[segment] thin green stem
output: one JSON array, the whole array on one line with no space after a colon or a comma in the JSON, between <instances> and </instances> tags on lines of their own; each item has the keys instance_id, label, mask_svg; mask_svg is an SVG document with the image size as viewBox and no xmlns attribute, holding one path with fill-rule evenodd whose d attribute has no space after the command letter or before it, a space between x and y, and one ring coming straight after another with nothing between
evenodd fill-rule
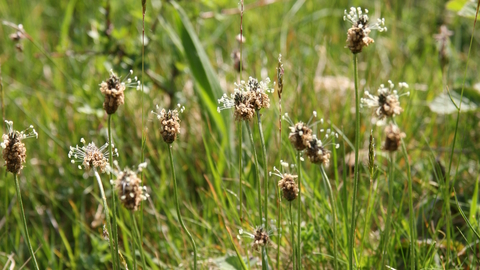
<instances>
[{"instance_id":1,"label":"thin green stem","mask_svg":"<svg viewBox=\"0 0 480 270\"><path fill-rule=\"evenodd\" d=\"M145 162L145 147L146 137L144 117L144 95L145 97L144 88L144 77L145 55L145 22L146 4L146 0L142 0L142 63L141 86L141 93L142 115L142 130L141 153L141 157L142 163ZM143 239L143 214L140 217L140 238ZM141 179L143 183L144 178L144 174L143 169L141 173ZM142 200L140 208L141 213L143 213L143 201Z\"/></svg>"},{"instance_id":2,"label":"thin green stem","mask_svg":"<svg viewBox=\"0 0 480 270\"><path fill-rule=\"evenodd\" d=\"M387 215L386 213L387 219L382 241L383 242L382 253L382 264L381 269L385 269L386 264L385 259L386 255L386 251L388 247L390 237L393 238L390 232L391 223L391 219L393 208L394 194L393 196L394 188L394 153L391 153L389 162L388 171L389 174L388 179L388 198Z\"/></svg>"},{"instance_id":3,"label":"thin green stem","mask_svg":"<svg viewBox=\"0 0 480 270\"><path fill-rule=\"evenodd\" d=\"M332 209L333 222L333 233L334 253L334 269L338 269L338 260L337 256L338 252L337 245L337 237L336 230L337 232L336 223L336 208L334 195L330 182L326 173L322 164L320 167L322 175L326 183L329 190L330 196L330 201Z\"/></svg>"},{"instance_id":4,"label":"thin green stem","mask_svg":"<svg viewBox=\"0 0 480 270\"><path fill-rule=\"evenodd\" d=\"M29 235L27 223L24 210L23 204L20 187L18 179L17 174L13 174L16 188L16 191L19 203L19 207L21 211L22 218L24 229L24 236L34 265L35 269L39 270L39 268L35 255L35 253L32 246Z\"/></svg>"},{"instance_id":5,"label":"thin green stem","mask_svg":"<svg viewBox=\"0 0 480 270\"><path fill-rule=\"evenodd\" d=\"M242 147L242 137L243 139L242 132L242 121L238 121L238 132L239 144L238 149L238 156L239 168L238 166L239 174L239 198L240 204L239 208L240 220L241 224L243 221L243 192L242 173L243 169L242 164L242 152L243 154Z\"/></svg>"},{"instance_id":6,"label":"thin green stem","mask_svg":"<svg viewBox=\"0 0 480 270\"><path fill-rule=\"evenodd\" d=\"M132 244L133 256L132 254L133 260L133 270L138 269L136 257L136 253L135 251L137 243L136 242L136 238L137 238L135 230L133 230L132 234L133 232L132 239L133 239ZM133 224L133 219L132 222Z\"/></svg>"},{"instance_id":7,"label":"thin green stem","mask_svg":"<svg viewBox=\"0 0 480 270\"><path fill-rule=\"evenodd\" d=\"M261 117L260 113L257 109L257 120L260 137L263 161L264 171L264 181L263 179L264 187L264 207L265 223L264 228L265 226L265 231L268 231L268 200L269 202L268 195L268 175L269 177L268 171L267 156L265 142L262 128Z\"/></svg>"},{"instance_id":8,"label":"thin green stem","mask_svg":"<svg viewBox=\"0 0 480 270\"><path fill-rule=\"evenodd\" d=\"M114 248L115 254L113 258L117 265L117 268L120 269L120 260L118 255L119 251L118 242L118 238L116 214L116 202L115 189L114 185L111 185L112 195L112 236L114 240ZM113 168L113 144L111 128L111 120L112 116L110 113L108 116L108 127L109 149L109 157L110 167ZM114 173L110 172L110 179L113 179L113 174Z\"/></svg>"},{"instance_id":9,"label":"thin green stem","mask_svg":"<svg viewBox=\"0 0 480 270\"><path fill-rule=\"evenodd\" d=\"M290 218L291 232L291 236L292 254L292 260L293 268L291 269L296 269L296 253L295 236L294 219L292 209L293 202L289 202L289 212Z\"/></svg>"},{"instance_id":10,"label":"thin green stem","mask_svg":"<svg viewBox=\"0 0 480 270\"><path fill-rule=\"evenodd\" d=\"M104 189L100 176L96 169L94 169L94 174L98 184L100 191L103 203L104 210L105 212L105 218L107 222L107 230L113 234L112 227L110 220L109 211ZM120 266L115 264L115 253L113 236L111 234L109 237L110 247L113 263L112 261L113 269L120 269Z\"/></svg>"},{"instance_id":11,"label":"thin green stem","mask_svg":"<svg viewBox=\"0 0 480 270\"><path fill-rule=\"evenodd\" d=\"M371 206L371 201L373 186L373 175L370 175L369 191L367 201L366 208L367 206L367 212L365 218L364 228L363 231L362 240L360 244L360 248L359 250L360 254L363 254L363 250L364 242L367 232L369 229L370 219L372 207Z\"/></svg>"},{"instance_id":12,"label":"thin green stem","mask_svg":"<svg viewBox=\"0 0 480 270\"><path fill-rule=\"evenodd\" d=\"M353 198L352 202L351 223L349 238L348 249L348 253L349 269L352 270L354 269L354 242L355 238L356 216L356 198L359 178L360 176L359 160L358 153L359 155L360 139L360 100L358 92L358 78L357 59L357 55L353 54L354 69L355 101L355 114L356 118L355 125L355 158L354 177Z\"/></svg>"},{"instance_id":13,"label":"thin green stem","mask_svg":"<svg viewBox=\"0 0 480 270\"><path fill-rule=\"evenodd\" d=\"M262 203L261 192L260 182L259 169L258 160L255 146L253 136L250 125L248 123L246 124L252 146L252 151L254 156L255 168L256 172L255 174L257 182L257 190L258 200L259 220L259 224L262 224L262 210L261 201Z\"/></svg>"},{"instance_id":14,"label":"thin green stem","mask_svg":"<svg viewBox=\"0 0 480 270\"><path fill-rule=\"evenodd\" d=\"M172 176L174 184L174 193L176 208L178 218L181 225L183 229L186 233L190 240L193 248L194 254L194 270L198 269L197 268L197 250L195 242L191 234L186 227L181 216L179 203L177 191L177 184L175 170L174 166L172 150L172 146L168 145L169 156L170 158L170 163L172 171Z\"/></svg>"},{"instance_id":15,"label":"thin green stem","mask_svg":"<svg viewBox=\"0 0 480 270\"><path fill-rule=\"evenodd\" d=\"M280 203L281 205L280 199L281 201L280 190L280 189L277 184L276 192L277 210L277 227L278 231L277 238L277 265L276 269L280 269L280 249L282 236L281 223L282 214L281 216L281 210Z\"/></svg>"},{"instance_id":16,"label":"thin green stem","mask_svg":"<svg viewBox=\"0 0 480 270\"><path fill-rule=\"evenodd\" d=\"M301 155L300 157L301 152L297 150L297 160L298 180L298 190L299 188L298 196L297 201L298 199L297 220L297 247L296 245L297 253L297 269L301 270L302 263L301 258L301 170Z\"/></svg>"},{"instance_id":17,"label":"thin green stem","mask_svg":"<svg viewBox=\"0 0 480 270\"><path fill-rule=\"evenodd\" d=\"M411 170L410 166L407 151L404 142L402 138L402 148L407 168L408 189L409 207L409 216L410 238L410 269L414 270L416 267L416 254L415 250L416 244L416 233L415 220L414 222L415 215L413 207L413 198L412 183ZM450 248L449 244L447 250ZM448 235L448 229L447 232ZM448 211L449 213L449 208Z\"/></svg>"},{"instance_id":18,"label":"thin green stem","mask_svg":"<svg viewBox=\"0 0 480 270\"><path fill-rule=\"evenodd\" d=\"M144 253L143 249L142 238L140 238L140 234L136 220L134 212L131 212L131 217L133 221L134 229L135 236L138 247L139 248L142 261L142 265L143 269L148 269L146 265Z\"/></svg>"},{"instance_id":19,"label":"thin green stem","mask_svg":"<svg viewBox=\"0 0 480 270\"><path fill-rule=\"evenodd\" d=\"M450 262L450 251L451 233L450 224L451 220L450 201L450 178L453 159L454 152L456 143L457 134L461 110L467 73L471 50L473 42L475 27L477 21L478 11L478 7L480 6L480 2L478 2L477 7L477 11L474 22L470 41L469 48L466 60L464 75L461 92L460 100L458 108L457 113L454 136L451 150L450 155L448 170L445 181L445 185L447 197L444 198L445 204L445 210L447 211L446 226L447 242L446 261L448 265Z\"/></svg>"}]
</instances>

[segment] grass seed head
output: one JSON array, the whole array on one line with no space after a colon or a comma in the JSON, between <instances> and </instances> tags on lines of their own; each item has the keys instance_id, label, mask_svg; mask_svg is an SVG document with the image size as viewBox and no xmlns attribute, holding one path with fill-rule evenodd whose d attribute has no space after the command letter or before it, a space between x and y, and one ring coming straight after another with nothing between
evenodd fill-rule
<instances>
[{"instance_id":1,"label":"grass seed head","mask_svg":"<svg viewBox=\"0 0 480 270\"><path fill-rule=\"evenodd\" d=\"M253 247L255 250L259 250L259 248L261 248L269 244L269 236L268 234L263 227L264 226L259 226L261 227L257 227L254 231L254 238Z\"/></svg>"},{"instance_id":2,"label":"grass seed head","mask_svg":"<svg viewBox=\"0 0 480 270\"><path fill-rule=\"evenodd\" d=\"M347 46L351 51L354 54L360 53L364 47L366 47L375 42L373 39L369 37L371 30L378 30L382 32L387 30L384 19L378 19L376 23L372 24L369 23L368 10L363 11L360 7L357 8L351 7L350 12L344 11L344 20L349 22L352 24L351 28L347 32Z\"/></svg>"},{"instance_id":3,"label":"grass seed head","mask_svg":"<svg viewBox=\"0 0 480 270\"><path fill-rule=\"evenodd\" d=\"M309 145L306 151L306 154L310 161L315 164L321 164L328 165L330 160L330 151L326 149L325 148L322 144L322 141L315 138L313 138L309 143Z\"/></svg>"},{"instance_id":4,"label":"grass seed head","mask_svg":"<svg viewBox=\"0 0 480 270\"><path fill-rule=\"evenodd\" d=\"M5 166L10 173L16 174L20 173L23 168L23 164L26 162L26 149L25 144L21 141L24 139L33 137L38 138L38 134L32 126L31 126L23 131L19 131L13 130L13 121L5 121L7 128L8 133L2 135L3 142L1 143L3 160L5 160Z\"/></svg>"},{"instance_id":5,"label":"grass seed head","mask_svg":"<svg viewBox=\"0 0 480 270\"><path fill-rule=\"evenodd\" d=\"M386 135L385 140L383 147L383 150L393 152L397 151L400 145L401 141L401 139L405 137L406 136L399 128L399 127L393 124L390 124L386 126L385 131Z\"/></svg>"}]
</instances>

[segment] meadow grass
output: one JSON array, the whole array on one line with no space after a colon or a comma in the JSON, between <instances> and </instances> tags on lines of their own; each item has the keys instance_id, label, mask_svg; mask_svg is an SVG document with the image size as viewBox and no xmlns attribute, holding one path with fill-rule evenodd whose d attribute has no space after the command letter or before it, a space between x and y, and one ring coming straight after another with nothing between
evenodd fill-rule
<instances>
[{"instance_id":1,"label":"meadow grass","mask_svg":"<svg viewBox=\"0 0 480 270\"><path fill-rule=\"evenodd\" d=\"M6 21L0 27L0 80L2 115L20 126L34 125L39 134L38 140L26 141L27 161L18 178L19 189L2 166L0 183L0 266L33 268L29 247L24 237L21 212L16 191L21 191L30 240L40 269L110 269L115 264L154 269L189 268L193 265L194 251L184 228L188 228L198 253L198 268L258 269L267 262L273 268L334 269L381 269L386 264L394 269L474 269L479 266L478 230L479 120L478 107L478 33L472 20L447 9L444 1L328 1L322 0L246 1L241 27L246 40L241 46L243 72L240 76L230 55L240 46L234 38L239 34L240 20L238 1L147 1L144 10L141 1L18 1L14 6L8 1L0 0L0 19ZM150 196L134 215L120 205L106 175L102 175L106 200L99 194L95 177L71 164L67 157L70 145L75 145L81 138L91 141L113 141L120 155L114 159L123 167L147 161L141 177ZM250 77L276 79L279 53L284 67L281 111L276 93L270 94L270 108L261 110L257 120L235 123L232 111L217 112L217 100L224 93L233 93L233 82ZM394 119L406 136L396 155L381 150L385 139L384 127L375 125L371 108L358 108L353 91L362 97L365 89L373 93L388 80L408 83L411 94L399 100L404 111ZM290 145L288 125L283 121L280 137L278 119L286 112L294 119L308 119L313 111L340 135L329 165L320 169ZM345 47L349 23L342 21L343 11L354 5L369 9L372 18L384 17L389 31L371 33L374 43L357 55L358 81L353 77L352 53ZM119 74L142 70L142 90L125 90L125 102L111 119L103 110L99 84L108 77L110 68ZM181 120L181 132L175 143L175 164L170 164L170 145L165 144L159 131L161 124L148 112L157 106L174 109L178 103L189 105ZM301 201L275 203L278 179L267 175L280 160L297 165ZM266 248L267 258L254 248L252 238L241 237L240 231L251 232L262 223L268 227L270 243ZM107 203L114 228L109 230L112 243L103 239L103 219L98 207ZM367 163L370 129L376 141L376 174L371 174ZM443 23L452 31L444 57L435 36ZM10 39L21 23L28 36L17 42ZM121 256L112 255L111 244L118 245ZM434 107L431 102L443 94L447 97ZM443 113L449 105L454 107L453 114ZM459 95L471 101L460 105ZM178 206L173 195L174 187L178 192ZM174 166L177 183L172 179ZM354 167L359 176L355 182Z\"/></svg>"}]
</instances>

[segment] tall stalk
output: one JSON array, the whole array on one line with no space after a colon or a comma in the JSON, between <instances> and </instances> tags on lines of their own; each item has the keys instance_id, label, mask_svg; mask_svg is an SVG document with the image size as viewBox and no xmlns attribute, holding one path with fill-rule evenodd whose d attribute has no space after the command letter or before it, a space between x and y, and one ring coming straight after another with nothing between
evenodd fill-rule
<instances>
[{"instance_id":1,"label":"tall stalk","mask_svg":"<svg viewBox=\"0 0 480 270\"><path fill-rule=\"evenodd\" d=\"M264 187L264 197L265 223L264 228L265 226L265 231L268 231L268 200L269 202L268 195L268 178L269 174L268 171L267 156L265 142L262 128L261 117L260 113L257 109L256 114L257 112L257 120L260 137L260 141L261 141L264 170L264 181L263 179Z\"/></svg>"},{"instance_id":2,"label":"tall stalk","mask_svg":"<svg viewBox=\"0 0 480 270\"><path fill-rule=\"evenodd\" d=\"M277 265L276 269L280 269L280 250L282 234L281 225L281 220L282 216L281 216L280 197L280 189L277 184L276 192L277 210L277 231L278 229L277 236Z\"/></svg>"},{"instance_id":3,"label":"tall stalk","mask_svg":"<svg viewBox=\"0 0 480 270\"><path fill-rule=\"evenodd\" d=\"M358 158L360 143L360 100L358 92L358 76L357 59L357 55L353 53L354 71L355 99L355 114L356 118L355 125L355 157L354 178L353 197L352 202L351 223L349 239L348 246L348 255L349 269L352 270L354 269L353 261L354 259L354 243L355 237L356 217L356 198L358 186L360 168L359 167L359 156Z\"/></svg>"},{"instance_id":4,"label":"tall stalk","mask_svg":"<svg viewBox=\"0 0 480 270\"><path fill-rule=\"evenodd\" d=\"M16 189L17 196L19 200L19 207L21 211L22 218L22 222L24 227L25 238L33 263L36 270L40 270L35 256L35 253L32 246L29 235L28 230L25 214L23 204L20 187L17 174L15 172L14 174L14 178Z\"/></svg>"},{"instance_id":5,"label":"tall stalk","mask_svg":"<svg viewBox=\"0 0 480 270\"><path fill-rule=\"evenodd\" d=\"M135 236L134 237L136 240L138 247L139 248L142 262L142 265L143 269L148 269L146 265L145 259L142 242L142 237L141 239L140 234L136 220L134 212L131 212L131 218L133 222L134 228L133 228ZM135 250L134 252L134 258L135 256Z\"/></svg>"},{"instance_id":6,"label":"tall stalk","mask_svg":"<svg viewBox=\"0 0 480 270\"><path fill-rule=\"evenodd\" d=\"M382 264L381 268L385 270L385 263L386 251L389 243L389 239L391 238L390 230L391 224L391 217L393 209L393 202L394 198L393 194L394 190L393 191L394 185L394 153L391 153L390 156L388 170L388 198L387 215L387 219L383 236L382 243L383 241L382 254Z\"/></svg>"},{"instance_id":7,"label":"tall stalk","mask_svg":"<svg viewBox=\"0 0 480 270\"><path fill-rule=\"evenodd\" d=\"M337 248L336 219L336 208L334 195L330 182L326 173L325 172L323 165L320 166L320 167L322 175L326 183L329 190L330 196L330 202L332 206L333 226L333 233L334 253L334 270L338 269L338 260L337 256L338 252Z\"/></svg>"},{"instance_id":8,"label":"tall stalk","mask_svg":"<svg viewBox=\"0 0 480 270\"><path fill-rule=\"evenodd\" d=\"M105 213L105 218L107 222L107 230L113 234L112 227L110 220L109 211L104 189L100 176L96 169L94 169L94 174L98 184L102 199ZM116 259L115 253L113 236L109 236L110 248L112 256L113 263L113 269L120 269L120 266L115 263L115 257Z\"/></svg>"},{"instance_id":9,"label":"tall stalk","mask_svg":"<svg viewBox=\"0 0 480 270\"><path fill-rule=\"evenodd\" d=\"M262 198L261 191L260 174L260 170L255 146L253 136L250 125L247 122L247 131L248 131L252 146L252 150L254 155L254 159L256 170L257 187L259 216L259 224L262 224ZM266 251L265 245L262 249L261 255L262 259L262 270L267 264L266 254L265 249ZM260 126L261 128L261 123Z\"/></svg>"},{"instance_id":10,"label":"tall stalk","mask_svg":"<svg viewBox=\"0 0 480 270\"><path fill-rule=\"evenodd\" d=\"M409 207L409 216L410 238L410 269L414 270L416 267L416 254L415 250L416 244L416 233L415 220L414 222L415 215L413 207L413 200L412 181L410 165L406 148L402 138L402 148L407 168L408 189ZM450 249L449 245L447 249Z\"/></svg>"},{"instance_id":11,"label":"tall stalk","mask_svg":"<svg viewBox=\"0 0 480 270\"><path fill-rule=\"evenodd\" d=\"M243 208L242 210L243 204L243 192L242 173L243 169L242 164L242 138L243 140L242 133L242 123L240 120L238 123L238 133L239 143L238 156L239 168L238 166L239 172L239 195L240 207L239 205L240 222L243 223Z\"/></svg>"},{"instance_id":12,"label":"tall stalk","mask_svg":"<svg viewBox=\"0 0 480 270\"><path fill-rule=\"evenodd\" d=\"M255 174L257 182L257 190L258 202L259 220L259 224L262 224L262 207L261 202L262 204L261 191L260 182L259 169L258 160L255 146L252 132L249 123L246 124L252 146L252 150L254 158L255 166L256 173Z\"/></svg>"},{"instance_id":13,"label":"tall stalk","mask_svg":"<svg viewBox=\"0 0 480 270\"><path fill-rule=\"evenodd\" d=\"M294 224L294 219L292 210L292 206L293 202L289 202L289 212L290 218L291 232L291 236L292 254L292 260L293 268L291 269L296 269L296 247L294 233L295 233Z\"/></svg>"},{"instance_id":14,"label":"tall stalk","mask_svg":"<svg viewBox=\"0 0 480 270\"><path fill-rule=\"evenodd\" d=\"M301 261L301 170L301 162L300 151L297 151L297 160L298 180L298 190L299 188L298 196L297 201L298 199L297 220L297 247L296 245L297 253L297 269L301 269L302 262Z\"/></svg>"},{"instance_id":15,"label":"tall stalk","mask_svg":"<svg viewBox=\"0 0 480 270\"><path fill-rule=\"evenodd\" d=\"M446 227L447 239L447 243L446 260L448 265L450 258L450 250L451 234L450 223L451 219L450 204L450 177L453 158L456 142L457 134L459 123L462 104L467 73L471 50L473 42L475 28L477 20L478 13L480 6L480 0L477 4L477 8L470 41L469 48L466 59L464 75L460 97L460 101L458 106L454 103L457 108L457 114L455 126L455 129L452 146L450 154L448 170L445 181L445 187L447 191L448 197L444 198L445 204L446 204L445 209L447 212L447 222Z\"/></svg>"},{"instance_id":16,"label":"tall stalk","mask_svg":"<svg viewBox=\"0 0 480 270\"><path fill-rule=\"evenodd\" d=\"M185 231L189 238L191 242L193 248L194 254L194 270L198 269L197 268L197 250L195 242L191 234L186 227L181 216L178 197L177 190L177 184L175 170L174 166L172 150L171 149L172 145L168 145L168 149L169 153L170 163L172 171L172 176L174 184L174 193L176 208L178 218L181 225L184 231Z\"/></svg>"},{"instance_id":17,"label":"tall stalk","mask_svg":"<svg viewBox=\"0 0 480 270\"><path fill-rule=\"evenodd\" d=\"M116 262L118 270L119 268L120 270L120 260L118 254L120 252L118 246L118 234L117 230L116 209L116 205L115 186L111 184L112 194L112 229L112 236L114 240L114 250L115 254L113 258L112 259ZM111 122L112 114L108 114L108 126L109 148L109 158L110 166L113 170L113 144L111 128ZM110 179L113 179L113 174L111 170L110 173Z\"/></svg>"}]
</instances>

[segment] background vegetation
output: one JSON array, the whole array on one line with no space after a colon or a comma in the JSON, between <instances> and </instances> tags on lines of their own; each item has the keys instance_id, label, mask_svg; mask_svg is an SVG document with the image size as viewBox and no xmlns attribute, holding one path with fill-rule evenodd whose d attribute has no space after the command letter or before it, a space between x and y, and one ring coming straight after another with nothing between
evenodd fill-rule
<instances>
[{"instance_id":1,"label":"background vegetation","mask_svg":"<svg viewBox=\"0 0 480 270\"><path fill-rule=\"evenodd\" d=\"M20 41L22 53L9 37L16 30L5 24L0 25L0 53L3 119L13 120L16 130L33 124L39 133L38 140L27 140L27 165L19 177L32 241L41 269L105 269L111 267L108 241L104 241L97 208L101 203L95 181L68 161L69 146L78 144L82 137L99 145L106 142L107 117L103 110L99 84L108 78L110 69L123 76L131 69L146 84L143 104L141 91L127 90L125 102L113 119L113 137L120 154L118 160L122 167L140 164L142 155L141 140L143 127L147 133L145 156L148 163L144 182L151 196L144 204L141 224L147 263L151 268L188 268L192 257L188 239L183 235L176 216L172 193L173 186L166 145L158 132L159 125L148 112L156 105L173 108L179 102L187 107L182 119L182 134L173 146L184 219L197 242L202 267L239 268L233 244L247 257L259 258L248 238L237 239L239 229L252 231L255 226L256 195L249 140L244 139L244 175L247 218L241 223L238 214L238 174L236 126L231 112L216 113L217 100L223 92L231 93L238 76L231 54L239 48L235 38L239 31L238 1L216 0L179 1L177 7L160 0L147 1L145 24L145 71L142 76L142 1L42 0L0 0L0 16L2 20L22 25L31 38ZM345 46L346 32L350 25L343 21L343 9L359 5L370 10L371 17L385 17L388 32L373 34L374 44L359 55L360 89L374 91L389 79L396 83L403 81L410 85L411 95L400 100L405 112L395 119L405 134L414 183L414 205L419 247L419 267L423 269L478 268L477 240L457 211L462 206L473 226L477 228L480 115L475 107L480 102L478 68L479 31L472 31L471 9L458 14L466 1L345 1L303 0L247 1L243 23L246 40L243 49L246 70L241 77L275 78L278 54L282 53L285 70L282 112L288 112L292 119L307 121L313 110L345 134L328 173L333 182L338 208L338 240L341 261L346 262L348 218L353 176L349 175L354 131L353 67L351 53ZM356 260L360 268L377 269L380 259L378 244L384 224L387 201L387 155L381 151L384 129L373 124L371 110L363 109L361 130L362 151L366 151L371 128L377 143L377 163L379 171L373 185L371 216L365 219L370 185L366 169L359 185ZM302 231L303 259L305 268L331 269L333 251L330 207L326 188L316 167L304 163L304 202ZM0 183L0 265L21 267L30 256L21 233L20 218L12 176L2 168ZM391 246L388 251L394 268L403 269L408 255L408 211L405 161L397 154ZM269 172L283 160L294 164L295 154L287 139L288 132L284 121L281 141L278 132L278 98L274 92L270 109L263 111L268 163ZM456 115L447 92L448 88L457 102L466 71L465 94L469 101L461 114L452 170L452 180L460 205L443 195L444 174L453 141ZM289 268L291 247L286 223L272 232L271 261L276 265L277 235L282 232L281 269ZM132 260L129 213L119 206L120 246L128 262ZM434 37L445 24L453 33L446 45L448 62L443 74L438 43ZM276 219L277 207L275 196L276 178L271 177L270 217ZM453 223L454 242L449 248L444 241L445 222ZM445 219L444 198L451 201L452 220ZM470 38L474 35L469 65L465 69ZM452 261L445 261L445 252L452 252ZM281 202L282 216L286 217L286 204ZM113 196L107 187L107 197Z\"/></svg>"}]
</instances>

